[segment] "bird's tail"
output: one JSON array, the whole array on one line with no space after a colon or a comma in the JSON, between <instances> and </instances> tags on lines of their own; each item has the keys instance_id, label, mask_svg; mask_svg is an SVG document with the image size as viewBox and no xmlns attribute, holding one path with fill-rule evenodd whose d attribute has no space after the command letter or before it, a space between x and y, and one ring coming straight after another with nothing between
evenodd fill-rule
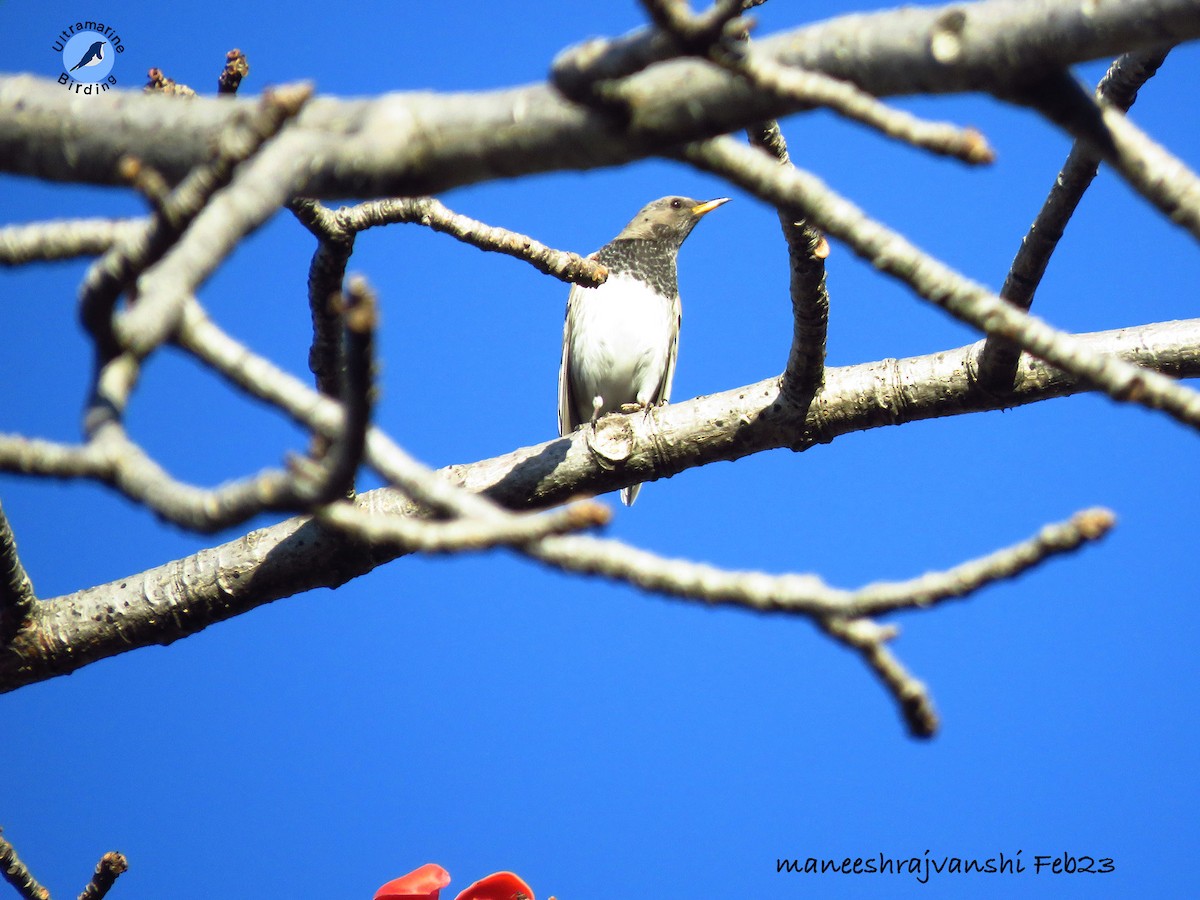
<instances>
[{"instance_id":1,"label":"bird's tail","mask_svg":"<svg viewBox=\"0 0 1200 900\"><path fill-rule=\"evenodd\" d=\"M620 493L622 503L626 506L632 506L638 495L642 486L641 484L636 484L629 487L622 489Z\"/></svg>"}]
</instances>

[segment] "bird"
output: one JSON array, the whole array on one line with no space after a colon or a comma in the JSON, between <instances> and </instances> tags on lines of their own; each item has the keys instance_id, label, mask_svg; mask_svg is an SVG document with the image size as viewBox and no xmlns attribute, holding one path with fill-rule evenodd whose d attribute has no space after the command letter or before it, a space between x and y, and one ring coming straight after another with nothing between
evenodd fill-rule
<instances>
[{"instance_id":1,"label":"bird","mask_svg":"<svg viewBox=\"0 0 1200 900\"><path fill-rule=\"evenodd\" d=\"M72 67L69 71L73 72L82 67L98 65L103 59L103 47L106 41L95 41L90 47L76 65Z\"/></svg>"},{"instance_id":2,"label":"bird","mask_svg":"<svg viewBox=\"0 0 1200 900\"><path fill-rule=\"evenodd\" d=\"M730 199L723 197L701 202L687 197L667 195L648 204L608 243L588 257L606 266L609 277L596 288L573 284L568 295L559 378L559 430L562 437L608 413L631 407L649 409L669 402L676 363L681 317L676 261L679 248L701 218ZM636 484L621 490L621 501L631 507L642 485Z\"/></svg>"}]
</instances>

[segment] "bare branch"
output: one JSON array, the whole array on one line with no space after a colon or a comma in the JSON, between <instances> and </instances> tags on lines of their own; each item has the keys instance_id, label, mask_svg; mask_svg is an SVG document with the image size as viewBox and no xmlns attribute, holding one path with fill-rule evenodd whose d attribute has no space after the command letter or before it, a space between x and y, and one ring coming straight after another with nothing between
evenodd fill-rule
<instances>
[{"instance_id":1,"label":"bare branch","mask_svg":"<svg viewBox=\"0 0 1200 900\"><path fill-rule=\"evenodd\" d=\"M829 310L829 301L824 260L828 253L828 244L821 232L805 222L800 214L789 208L780 208L778 214L783 235L789 252L790 292L793 314L793 337L781 384L782 391L797 405L806 406L823 385ZM792 167L787 147L777 122L771 121L749 129L748 136L751 144L771 154L782 167Z\"/></svg>"},{"instance_id":2,"label":"bare branch","mask_svg":"<svg viewBox=\"0 0 1200 900\"><path fill-rule=\"evenodd\" d=\"M163 257L206 206L213 195L230 181L237 165L252 155L292 117L297 113L311 92L307 87L265 96L254 114L225 132L213 159L190 174L156 213L141 229L129 231L90 267L81 290L81 316L85 325L99 345L103 356L110 356L117 351L117 340L113 330L112 315L118 296L140 274ZM154 304L150 314L141 316L156 319L166 318Z\"/></svg>"},{"instance_id":3,"label":"bare branch","mask_svg":"<svg viewBox=\"0 0 1200 900\"><path fill-rule=\"evenodd\" d=\"M14 846L0 834L0 874L14 887L24 900L50 900L50 892L37 881L17 855Z\"/></svg>"},{"instance_id":4,"label":"bare branch","mask_svg":"<svg viewBox=\"0 0 1200 900\"><path fill-rule=\"evenodd\" d=\"M1101 105L1084 91L1068 73L1060 73L1013 94L997 91L999 96L1029 106L1085 144L1104 161L1110 164L1133 189L1172 221L1200 240L1200 179L1185 163L1149 137L1113 105Z\"/></svg>"},{"instance_id":5,"label":"bare branch","mask_svg":"<svg viewBox=\"0 0 1200 900\"><path fill-rule=\"evenodd\" d=\"M299 499L312 505L328 504L339 495L353 495L355 476L363 458L367 432L370 424L373 387L374 335L378 317L377 299L363 278L353 277L349 281L338 312L343 324L344 344L341 398L343 413L342 425L324 457L314 466L317 470L314 477L304 476L297 486Z\"/></svg>"},{"instance_id":6,"label":"bare branch","mask_svg":"<svg viewBox=\"0 0 1200 900\"><path fill-rule=\"evenodd\" d=\"M261 225L292 196L303 163L293 158L278 140L271 140L303 107L312 93L308 84L279 88L264 95L252 118L224 135L215 161L175 191L180 205L195 212L193 220L174 230L160 260L138 279L139 301L121 316L116 326L121 345L141 357L160 344L175 326L181 301L204 282L244 237ZM228 186L218 194L215 189L229 173Z\"/></svg>"},{"instance_id":7,"label":"bare branch","mask_svg":"<svg viewBox=\"0 0 1200 900\"><path fill-rule=\"evenodd\" d=\"M98 864L89 883L81 893L78 900L102 900L115 882L116 878L128 870L128 863L126 858L123 854L111 851L104 854Z\"/></svg>"},{"instance_id":8,"label":"bare branch","mask_svg":"<svg viewBox=\"0 0 1200 900\"><path fill-rule=\"evenodd\" d=\"M316 377L319 391L336 397L340 362L340 327L329 306L330 299L338 295L357 234L366 229L393 223L418 223L485 250L493 250L527 261L540 271L565 281L594 286L602 283L607 273L601 264L573 253L554 250L525 235L491 226L451 211L434 198L417 197L379 200L333 210L312 199L293 200L289 205L295 215L318 239L319 244L311 262L309 276L309 295L314 327L314 340L309 356L309 367Z\"/></svg>"},{"instance_id":9,"label":"bare branch","mask_svg":"<svg viewBox=\"0 0 1200 900\"><path fill-rule=\"evenodd\" d=\"M295 476L282 471L269 470L252 477L236 480L213 489L204 489L176 480L129 438L119 426L114 423L103 427L94 435L93 442L109 464L104 474L104 481L131 499L144 505L166 520L199 532L210 533L241 523L264 511L296 510L304 505L297 495Z\"/></svg>"},{"instance_id":10,"label":"bare branch","mask_svg":"<svg viewBox=\"0 0 1200 900\"><path fill-rule=\"evenodd\" d=\"M218 79L218 93L228 95L236 94L242 81L249 73L248 61L244 53L240 50L235 48L226 54L226 63Z\"/></svg>"},{"instance_id":11,"label":"bare branch","mask_svg":"<svg viewBox=\"0 0 1200 900\"><path fill-rule=\"evenodd\" d=\"M905 111L888 106L851 83L839 80L819 72L810 72L781 65L748 46L730 64L730 68L744 75L757 89L764 90L787 101L825 108L873 129L886 136L939 155L949 156L972 165L987 164L994 161L995 155L980 131L943 122L930 122Z\"/></svg>"},{"instance_id":12,"label":"bare branch","mask_svg":"<svg viewBox=\"0 0 1200 900\"><path fill-rule=\"evenodd\" d=\"M32 583L18 555L15 536L2 506L0 506L0 642L10 639L25 623L32 613L37 600Z\"/></svg>"},{"instance_id":13,"label":"bare branch","mask_svg":"<svg viewBox=\"0 0 1200 900\"><path fill-rule=\"evenodd\" d=\"M62 260L83 256L94 256L104 253L116 243L127 241L144 228L143 220L127 219L75 219L42 222L9 226L0 228L0 266L19 266L30 262Z\"/></svg>"},{"instance_id":14,"label":"bare branch","mask_svg":"<svg viewBox=\"0 0 1200 900\"><path fill-rule=\"evenodd\" d=\"M729 604L764 612L855 618L878 615L904 609L924 608L952 599L960 599L995 581L1013 578L1050 557L1078 549L1083 543L1101 538L1113 524L1112 514L1106 510L1087 510L1065 522L1044 527L1037 535L1023 542L941 572L902 582L882 582L851 591L830 588L815 575L769 575L759 572L723 570L707 564L667 559L611 540L571 537L549 538L526 552L568 571L600 575L626 582L675 599L696 600L712 605Z\"/></svg>"},{"instance_id":15,"label":"bare branch","mask_svg":"<svg viewBox=\"0 0 1200 900\"><path fill-rule=\"evenodd\" d=\"M1192 428L1200 428L1200 393L1157 373L1115 359L1091 354L1078 339L1018 310L983 287L919 250L907 239L878 222L809 173L778 167L758 152L726 137L690 144L681 155L700 168L726 178L776 206L801 209L809 221L846 242L856 254L910 286L920 296L981 331L1003 337L1030 353L1086 380L1115 399L1162 410Z\"/></svg>"},{"instance_id":16,"label":"bare branch","mask_svg":"<svg viewBox=\"0 0 1200 900\"><path fill-rule=\"evenodd\" d=\"M1097 173L1100 159L1088 143L1077 140L1071 150L1030 230L1025 237L1006 277L1000 296L1020 309L1028 310L1031 306L1036 289L1070 218ZM1114 61L1097 87L1097 98L1123 110L1128 110L1135 100L1139 89L1158 69L1168 52L1166 48L1124 55ZM1015 373L1019 351L997 338L988 336L979 360L979 377L983 386L993 389L1010 381Z\"/></svg>"},{"instance_id":17,"label":"bare branch","mask_svg":"<svg viewBox=\"0 0 1200 900\"><path fill-rule=\"evenodd\" d=\"M828 635L859 654L863 660L893 697L911 736L921 738L931 738L939 728L939 718L926 685L911 675L889 650L885 644L897 636L899 629L894 625L883 626L867 618L848 619L832 617L818 620L819 627Z\"/></svg>"},{"instance_id":18,"label":"bare branch","mask_svg":"<svg viewBox=\"0 0 1200 900\"><path fill-rule=\"evenodd\" d=\"M148 80L143 90L148 93L158 93L166 95L186 97L197 97L196 91L186 85L179 83L168 77L157 67L148 69L147 76Z\"/></svg>"},{"instance_id":19,"label":"bare branch","mask_svg":"<svg viewBox=\"0 0 1200 900\"><path fill-rule=\"evenodd\" d=\"M309 305L313 329L313 337L308 356L308 365L315 378L318 392L330 397L338 396L342 364L342 329L335 307L341 295L347 267L356 239L356 231L345 226L340 217L316 200L300 199L289 202L291 211L319 241L310 263L308 278ZM321 455L322 447L316 445L313 456Z\"/></svg>"},{"instance_id":20,"label":"bare branch","mask_svg":"<svg viewBox=\"0 0 1200 900\"><path fill-rule=\"evenodd\" d=\"M803 108L755 90L741 78L704 62L676 60L655 65L615 85L616 97L632 114L627 132L614 130L608 117L579 107L548 86L457 94L408 93L367 100L318 99L309 105L286 140L292 154L308 161L296 193L316 198L426 195L496 177L617 165L699 138L728 133ZM777 63L849 81L874 96L991 90L1039 71L1200 36L1196 0L1144 0L1138 3L1081 4L1070 0L984 0L978 3L901 9L843 17L781 33L756 43L756 49ZM204 149L249 100L198 97L186 102L113 90L85 105L76 103L52 81L20 76L0 79L0 170L56 180L118 184L116 163L131 152L175 183L205 159ZM654 45L651 62L677 52L671 41L644 31L630 38L591 46L588 82L630 69L619 60L630 48ZM169 143L155 139L165 132L175 136Z\"/></svg>"},{"instance_id":21,"label":"bare branch","mask_svg":"<svg viewBox=\"0 0 1200 900\"><path fill-rule=\"evenodd\" d=\"M0 433L0 470L28 475L58 478L86 478L102 481L108 478L111 466L101 449L94 445L79 446L32 438L17 434Z\"/></svg>"},{"instance_id":22,"label":"bare branch","mask_svg":"<svg viewBox=\"0 0 1200 900\"><path fill-rule=\"evenodd\" d=\"M451 553L482 550L497 546L521 546L551 535L565 534L608 524L611 519L610 508L595 501L583 501L542 514L508 516L496 521L463 518L447 522L426 521L402 515L369 512L372 498L363 497L364 507L356 507L349 503L335 503L317 510L316 519L391 553Z\"/></svg>"},{"instance_id":23,"label":"bare branch","mask_svg":"<svg viewBox=\"0 0 1200 900\"><path fill-rule=\"evenodd\" d=\"M317 587L340 584L394 558L316 524L295 518L165 566L38 605L37 624L0 649L0 692L71 671L95 660L153 643L168 643L267 602ZM688 448L698 446L706 460L737 458L768 446L804 447L831 441L837 434L942 415L1013 406L1087 389L1078 380L1026 356L1013 391L1000 398L977 390L969 373L977 345L924 357L827 370L826 387L806 413L806 424L787 421L787 406L778 407L778 379L666 407L659 414L659 426L679 439L680 448L660 461L659 477L701 462ZM579 440L560 439L491 460L443 469L434 479L449 496L437 498L445 509L463 504L462 486L508 506L555 503L586 490L610 490L646 476L602 470ZM1117 354L1181 374L1200 374L1200 320L1080 337ZM285 391L268 379L269 390L294 403L287 412L333 433L338 424L337 405L294 379ZM839 615L866 614L899 607L883 586L873 586L856 605L835 607ZM385 489L363 495L373 510L404 515L416 511L405 498ZM968 570L938 584L908 583L928 595L966 590L979 575ZM735 436L712 423L742 418L748 423ZM161 615L165 607L188 611L176 620ZM1054 544L1055 534L1039 538Z\"/></svg>"},{"instance_id":24,"label":"bare branch","mask_svg":"<svg viewBox=\"0 0 1200 900\"><path fill-rule=\"evenodd\" d=\"M405 198L392 198L341 208L334 213L339 227L356 233L374 227L395 223L413 223L420 224L483 250L498 252L527 262L539 271L563 281L595 287L603 282L607 274L603 265L572 252L555 250L523 234L493 226L451 211L435 198L427 197Z\"/></svg>"}]
</instances>

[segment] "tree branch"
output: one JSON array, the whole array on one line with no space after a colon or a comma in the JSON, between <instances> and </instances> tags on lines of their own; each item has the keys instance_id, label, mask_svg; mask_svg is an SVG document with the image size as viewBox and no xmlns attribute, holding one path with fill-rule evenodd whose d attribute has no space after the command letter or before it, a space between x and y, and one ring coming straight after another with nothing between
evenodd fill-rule
<instances>
[{"instance_id":1,"label":"tree branch","mask_svg":"<svg viewBox=\"0 0 1200 900\"><path fill-rule=\"evenodd\" d=\"M828 254L828 244L821 232L804 221L801 212L780 206L778 213L782 233L788 249L790 281L789 290L793 314L793 336L781 384L782 392L799 407L806 407L823 385L829 312L829 301L824 260ZM748 129L749 142L774 157L780 166L792 168L787 146L777 123L773 120Z\"/></svg>"},{"instance_id":2,"label":"tree branch","mask_svg":"<svg viewBox=\"0 0 1200 900\"><path fill-rule=\"evenodd\" d=\"M1200 178L1181 160L1154 141L1113 105L1101 105L1084 91L1069 73L1063 71L1029 86L1024 86L1014 94L997 91L998 96L1030 107L1086 145L1102 160L1108 163L1138 193L1173 222L1190 232L1195 239L1200 240Z\"/></svg>"},{"instance_id":3,"label":"tree branch","mask_svg":"<svg viewBox=\"0 0 1200 900\"><path fill-rule=\"evenodd\" d=\"M1030 308L1036 291L1067 224L1098 171L1100 156L1085 142L1076 140L1042 207L1021 244L1000 292L1001 297L1024 311ZM1168 52L1167 48L1122 55L1113 63L1097 87L1097 98L1122 110L1128 110L1135 100L1140 87L1155 74ZM980 382L991 390L1007 384L1015 372L1019 350L999 338L988 336L978 362Z\"/></svg>"},{"instance_id":4,"label":"tree branch","mask_svg":"<svg viewBox=\"0 0 1200 900\"><path fill-rule=\"evenodd\" d=\"M307 161L297 193L315 198L425 195L484 180L549 171L619 165L688 141L727 133L803 109L805 105L757 92L741 78L702 61L673 59L621 81L615 95L631 113L628 130L614 130L608 116L581 108L546 85L467 94L398 93L373 100L314 99L285 138L290 155ZM1136 3L1079 4L1073 0L986 0L968 5L902 9L839 18L782 33L758 42L755 49L776 63L831 75L874 95L992 91L1034 73L1138 49L1200 37L1200 4L1195 0L1146 0ZM171 98L111 91L85 104L73 103L55 82L20 76L0 79L0 170L52 180L105 184L118 183L117 162L131 153L175 183L203 159L203 152L248 101L226 97L173 102ZM587 77L591 81L630 69L624 59L634 50L653 49L639 60L643 66L675 52L674 46L651 31L588 47Z\"/></svg>"},{"instance_id":5,"label":"tree branch","mask_svg":"<svg viewBox=\"0 0 1200 900\"><path fill-rule=\"evenodd\" d=\"M15 536L2 506L0 506L0 643L10 639L25 623L33 613L37 600L32 583L18 555Z\"/></svg>"},{"instance_id":6,"label":"tree branch","mask_svg":"<svg viewBox=\"0 0 1200 900\"><path fill-rule=\"evenodd\" d=\"M918 295L988 335L999 335L1025 350L1087 381L1113 398L1161 410L1183 423L1200 430L1200 393L1156 372L1145 370L1118 359L1091 354L1076 338L1018 310L999 297L915 247L905 237L870 218L853 203L835 193L810 173L778 167L754 150L725 137L688 145L680 155L701 169L725 178L778 207L802 209L807 220L846 242L855 253L912 288Z\"/></svg>"},{"instance_id":7,"label":"tree branch","mask_svg":"<svg viewBox=\"0 0 1200 900\"><path fill-rule=\"evenodd\" d=\"M102 900L107 894L115 882L116 878L128 870L128 863L124 855L119 853L110 851L104 854L98 863L89 883L81 893L78 900Z\"/></svg>"},{"instance_id":8,"label":"tree branch","mask_svg":"<svg viewBox=\"0 0 1200 900\"><path fill-rule=\"evenodd\" d=\"M24 900L49 900L50 894L48 890L38 882L17 855L14 846L0 834L0 874L14 887Z\"/></svg>"},{"instance_id":9,"label":"tree branch","mask_svg":"<svg viewBox=\"0 0 1200 900\"><path fill-rule=\"evenodd\" d=\"M1077 380L1032 358L1024 358L1013 390L1002 397L977 390L970 370L977 345L928 356L827 370L826 386L800 421L789 420L787 406L779 403L778 379L658 409L650 419L668 438L661 446L675 449L665 455L643 449L616 473L599 466L580 435L516 451L507 456L442 470L443 490L454 492L456 484L509 507L548 505L586 491L607 490L719 459L732 459L774 446L801 449L848 432L957 413L1011 407L1088 389ZM0 651L0 692L72 671L90 662L140 646L170 642L268 602L317 587L338 585L396 557L396 552L375 548L311 521L295 518L129 578L39 604L34 622ZM1078 337L1095 349L1180 375L1200 375L1200 319ZM293 379L286 410L316 430L333 430L338 422L338 405ZM363 495L375 511L410 516L416 509L402 496L384 489ZM895 607L894 599L878 586L855 606L839 608L842 614L868 614ZM607 417L642 427L643 415ZM0 468L7 468L4 443L0 440ZM730 430L729 421L745 423Z\"/></svg>"},{"instance_id":10,"label":"tree branch","mask_svg":"<svg viewBox=\"0 0 1200 900\"><path fill-rule=\"evenodd\" d=\"M40 222L0 227L0 266L18 266L37 261L54 261L86 256L96 256L105 252L117 243L126 241L144 228L142 219L75 219Z\"/></svg>"}]
</instances>

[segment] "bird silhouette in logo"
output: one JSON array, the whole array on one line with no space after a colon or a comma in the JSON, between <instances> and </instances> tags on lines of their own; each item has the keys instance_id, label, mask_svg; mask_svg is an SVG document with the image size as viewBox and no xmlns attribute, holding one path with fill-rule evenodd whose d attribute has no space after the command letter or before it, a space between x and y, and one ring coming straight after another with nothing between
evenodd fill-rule
<instances>
[{"instance_id":1,"label":"bird silhouette in logo","mask_svg":"<svg viewBox=\"0 0 1200 900\"><path fill-rule=\"evenodd\" d=\"M88 67L96 65L103 61L103 48L106 42L104 41L96 41L90 47L77 64L72 67L69 71L73 72L83 67Z\"/></svg>"}]
</instances>

